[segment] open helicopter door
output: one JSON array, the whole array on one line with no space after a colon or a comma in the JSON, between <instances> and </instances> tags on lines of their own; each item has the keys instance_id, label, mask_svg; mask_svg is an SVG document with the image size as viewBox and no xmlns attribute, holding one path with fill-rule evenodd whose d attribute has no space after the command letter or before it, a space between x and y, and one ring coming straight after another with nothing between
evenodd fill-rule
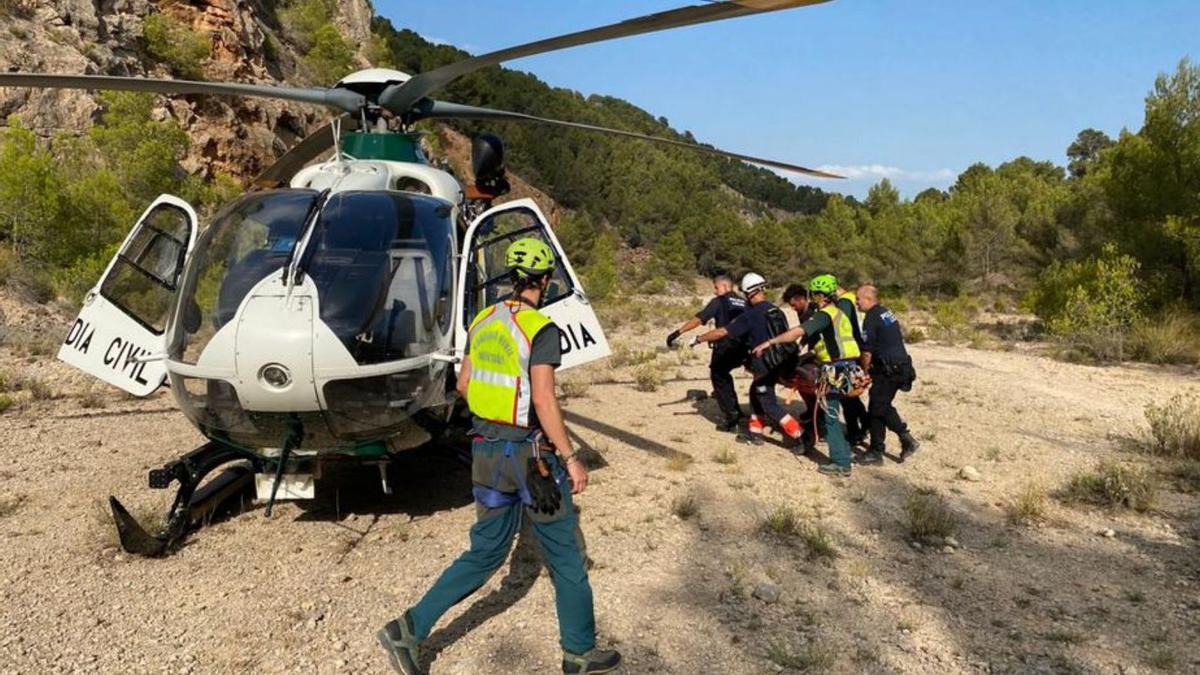
<instances>
[{"instance_id":1,"label":"open helicopter door","mask_svg":"<svg viewBox=\"0 0 1200 675\"><path fill-rule=\"evenodd\" d=\"M465 235L460 270L460 310L457 314L455 343L457 356L462 355L470 322L478 311L511 295L511 285L505 268L505 252L510 243L518 238L531 237L543 240L553 249L558 265L547 291L541 311L558 325L562 350L562 369L578 366L610 355L610 348L600 323L567 257L544 216L532 199L521 199L500 205L484 212L470 226Z\"/></svg>"},{"instance_id":2,"label":"open helicopter door","mask_svg":"<svg viewBox=\"0 0 1200 675\"><path fill-rule=\"evenodd\" d=\"M164 358L166 323L175 304L177 285L187 256L194 246L198 219L190 204L170 195L162 195L151 204L131 231L97 283L85 296L83 306L58 352L59 359L136 396L148 396L161 385L167 374Z\"/></svg>"}]
</instances>

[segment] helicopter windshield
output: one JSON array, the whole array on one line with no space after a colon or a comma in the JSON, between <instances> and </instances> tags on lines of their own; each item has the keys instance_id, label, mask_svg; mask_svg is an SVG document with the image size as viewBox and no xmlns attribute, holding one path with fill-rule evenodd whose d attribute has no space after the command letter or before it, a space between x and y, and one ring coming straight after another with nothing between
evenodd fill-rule
<instances>
[{"instance_id":1,"label":"helicopter windshield","mask_svg":"<svg viewBox=\"0 0 1200 675\"><path fill-rule=\"evenodd\" d=\"M174 357L193 364L216 332L233 318L242 301L255 285L287 264L320 193L310 190L276 190L246 195L225 208L199 236L196 246L197 259L187 270L175 333Z\"/></svg>"},{"instance_id":2,"label":"helicopter windshield","mask_svg":"<svg viewBox=\"0 0 1200 675\"><path fill-rule=\"evenodd\" d=\"M324 205L301 263L301 270L312 279L318 291L321 321L329 327L359 364L371 364L423 355L438 349L438 336L449 332L451 319L453 227L450 205L439 199L406 192L349 191L332 194Z\"/></svg>"}]
</instances>

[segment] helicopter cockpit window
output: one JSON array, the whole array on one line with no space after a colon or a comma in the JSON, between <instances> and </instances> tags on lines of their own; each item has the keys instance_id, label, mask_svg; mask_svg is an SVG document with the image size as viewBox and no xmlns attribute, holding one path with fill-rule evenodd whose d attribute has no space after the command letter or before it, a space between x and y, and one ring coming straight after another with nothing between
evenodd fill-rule
<instances>
[{"instance_id":1,"label":"helicopter cockpit window","mask_svg":"<svg viewBox=\"0 0 1200 675\"><path fill-rule=\"evenodd\" d=\"M242 301L254 286L287 264L319 193L311 190L279 190L249 194L225 208L198 237L195 262L189 266L176 324L173 357L194 364L215 333L233 318Z\"/></svg>"},{"instance_id":2,"label":"helicopter cockpit window","mask_svg":"<svg viewBox=\"0 0 1200 675\"><path fill-rule=\"evenodd\" d=\"M101 285L100 293L157 335L162 335L174 299L179 275L186 255L191 226L188 215L180 208L166 204L160 204L147 215L119 252L116 261Z\"/></svg>"},{"instance_id":3,"label":"helicopter cockpit window","mask_svg":"<svg viewBox=\"0 0 1200 675\"><path fill-rule=\"evenodd\" d=\"M465 328L477 312L511 295L512 286L505 264L505 255L508 247L513 241L523 238L536 238L547 243L558 255L562 255L547 237L543 226L534 212L524 209L499 212L479 225L476 236L477 243L470 253L466 299L462 320ZM548 305L572 295L574 288L562 264L556 267L542 304Z\"/></svg>"},{"instance_id":4,"label":"helicopter cockpit window","mask_svg":"<svg viewBox=\"0 0 1200 675\"><path fill-rule=\"evenodd\" d=\"M319 293L320 317L360 364L373 364L428 354L437 348L439 335L448 331L453 278L451 238L454 234L450 205L440 199L409 193L372 191L334 193L325 204L304 255L302 269L313 281Z\"/></svg>"}]
</instances>

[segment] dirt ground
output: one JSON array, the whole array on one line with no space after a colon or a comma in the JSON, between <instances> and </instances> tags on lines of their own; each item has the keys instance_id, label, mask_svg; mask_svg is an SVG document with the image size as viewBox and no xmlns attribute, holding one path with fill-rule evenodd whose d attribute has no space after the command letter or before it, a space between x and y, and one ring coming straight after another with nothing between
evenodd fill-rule
<instances>
[{"instance_id":1,"label":"dirt ground","mask_svg":"<svg viewBox=\"0 0 1200 675\"><path fill-rule=\"evenodd\" d=\"M688 389L707 389L706 353L656 353L653 367L665 380L655 391L637 391L633 365L599 364L567 374L575 384L565 406L576 439L602 457L579 504L590 557L600 641L625 653L625 673L765 673L809 670L845 673L1200 672L1200 501L1164 479L1156 509L1144 515L1047 501L1047 519L1037 526L1009 525L1004 507L1031 483L1052 492L1102 459L1147 463L1121 447L1144 432L1143 406L1197 382L1195 370L1137 366L1095 367L1064 364L1026 353L981 351L922 342L912 349L921 379L899 406L925 445L908 463L858 468L850 480L831 480L779 443L746 448L712 428L713 402L682 402ZM35 398L23 391L0 421L0 673L384 673L388 665L372 634L416 599L463 547L473 518L467 470L449 454L432 450L410 453L393 468L393 497L382 497L372 470L343 477L340 490L327 484L315 505L283 504L270 519L259 505L190 537L184 547L163 560L132 557L119 552L102 500L115 493L138 511L164 507L169 495L145 488L145 471L194 447L201 440L164 392L144 402L89 388L33 346L29 335L0 349L0 367L11 375L41 378L52 390ZM559 655L551 585L528 540L492 580L442 620L430 641L432 672L447 674L557 672ZM953 541L917 549L906 529L903 501L915 488L933 488L945 496L958 519ZM759 523L780 505L795 508L805 532L826 532L833 554L823 555L801 536L765 534ZM667 327L640 340L628 326L613 339L621 345L658 345ZM676 516L685 497L694 499L694 516ZM978 482L958 477L968 464L980 472ZM9 326L28 318L7 306Z\"/></svg>"}]
</instances>

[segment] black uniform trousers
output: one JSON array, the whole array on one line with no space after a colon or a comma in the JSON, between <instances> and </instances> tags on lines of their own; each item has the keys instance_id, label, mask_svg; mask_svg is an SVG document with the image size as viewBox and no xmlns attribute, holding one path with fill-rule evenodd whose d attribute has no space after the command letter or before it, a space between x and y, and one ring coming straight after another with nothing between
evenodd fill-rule
<instances>
[{"instance_id":1,"label":"black uniform trousers","mask_svg":"<svg viewBox=\"0 0 1200 675\"><path fill-rule=\"evenodd\" d=\"M783 376L795 369L796 364L794 359L786 360L774 368L770 368L760 359L753 359L751 366L754 376L749 395L752 412L765 423L770 422L782 431L788 433L783 427L782 421L789 414L780 402L776 393L776 387Z\"/></svg>"},{"instance_id":2,"label":"black uniform trousers","mask_svg":"<svg viewBox=\"0 0 1200 675\"><path fill-rule=\"evenodd\" d=\"M869 422L869 413L861 397L842 398L842 405L846 426L847 441L856 442L866 436Z\"/></svg>"},{"instance_id":3,"label":"black uniform trousers","mask_svg":"<svg viewBox=\"0 0 1200 675\"><path fill-rule=\"evenodd\" d=\"M734 382L732 372L746 363L748 351L743 344L730 340L722 340L715 345L712 352L710 364L710 378L717 403L726 421L734 421L742 417Z\"/></svg>"},{"instance_id":4,"label":"black uniform trousers","mask_svg":"<svg viewBox=\"0 0 1200 675\"><path fill-rule=\"evenodd\" d=\"M885 448L887 430L900 435L908 433L908 428L893 404L894 399L898 391L911 386L911 378L906 374L885 374L879 369L872 368L872 385L869 390L869 402L870 450L883 452Z\"/></svg>"}]
</instances>

